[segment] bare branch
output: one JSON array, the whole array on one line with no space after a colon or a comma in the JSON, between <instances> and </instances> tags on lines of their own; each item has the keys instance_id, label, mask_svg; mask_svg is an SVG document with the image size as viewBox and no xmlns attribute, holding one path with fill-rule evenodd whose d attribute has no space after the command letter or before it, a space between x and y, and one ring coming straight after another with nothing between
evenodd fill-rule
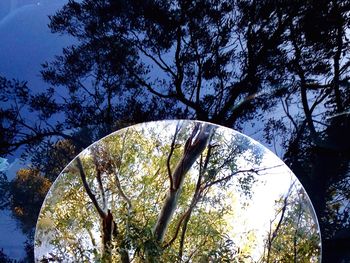
<instances>
[{"instance_id":1,"label":"bare branch","mask_svg":"<svg viewBox=\"0 0 350 263\"><path fill-rule=\"evenodd\" d=\"M105 193L102 181L101 175L102 173L100 165L98 161L97 156L96 150L92 147L93 160L95 167L96 173L96 177L101 194L103 206L103 208L104 212L107 206L106 202Z\"/></svg>"},{"instance_id":2,"label":"bare branch","mask_svg":"<svg viewBox=\"0 0 350 263\"><path fill-rule=\"evenodd\" d=\"M174 189L172 173L170 165L171 158L175 149L175 144L178 133L180 129L180 126L179 121L176 126L174 135L172 141L170 151L168 155L167 162L167 167L168 175L170 183L170 190L172 190Z\"/></svg>"},{"instance_id":3,"label":"bare branch","mask_svg":"<svg viewBox=\"0 0 350 263\"><path fill-rule=\"evenodd\" d=\"M79 156L76 158L76 162L83 184L85 190L93 204L96 209L98 213L102 219L106 217L106 213L102 210L98 203L95 196L92 192L90 187L87 182L85 173Z\"/></svg>"},{"instance_id":4,"label":"bare branch","mask_svg":"<svg viewBox=\"0 0 350 263\"><path fill-rule=\"evenodd\" d=\"M255 173L257 174L262 171L279 167L284 165L280 164L282 165L278 165L270 167L265 167L260 169L256 169L252 168L252 169L241 170L234 172L229 175L211 182L207 182L205 186L205 188L211 187L212 185L217 184L221 182L229 180L229 179L238 174L243 173Z\"/></svg>"},{"instance_id":5,"label":"bare branch","mask_svg":"<svg viewBox=\"0 0 350 263\"><path fill-rule=\"evenodd\" d=\"M128 72L135 78L140 85L146 88L153 94L162 98L172 98L175 96L171 94L164 94L157 91L153 88L151 84L148 83L137 74L131 69L127 67Z\"/></svg>"},{"instance_id":6,"label":"bare branch","mask_svg":"<svg viewBox=\"0 0 350 263\"><path fill-rule=\"evenodd\" d=\"M293 125L295 130L299 129L298 128L298 127L295 121L291 115L289 111L289 107L288 100L289 94L283 103L282 97L281 100L282 107L284 111L284 112Z\"/></svg>"}]
</instances>

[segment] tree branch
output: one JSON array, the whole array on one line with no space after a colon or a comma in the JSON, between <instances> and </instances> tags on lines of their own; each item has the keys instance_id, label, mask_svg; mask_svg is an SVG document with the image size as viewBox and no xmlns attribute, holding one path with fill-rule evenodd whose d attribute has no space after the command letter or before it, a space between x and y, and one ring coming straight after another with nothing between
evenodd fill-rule
<instances>
[{"instance_id":1,"label":"tree branch","mask_svg":"<svg viewBox=\"0 0 350 263\"><path fill-rule=\"evenodd\" d=\"M205 149L213 129L206 124L199 123L195 127L193 131L191 136L187 140L184 149L184 153L182 157L179 161L174 171L173 176L173 190L169 191L163 205L159 215L155 226L153 231L156 238L159 242L162 242L166 231L177 206L178 199L181 192L185 176L194 163L200 155Z\"/></svg>"},{"instance_id":2,"label":"tree branch","mask_svg":"<svg viewBox=\"0 0 350 263\"><path fill-rule=\"evenodd\" d=\"M172 173L170 165L171 158L175 149L175 144L177 135L180 129L179 121L176 126L174 135L172 141L170 151L167 158L167 168L168 174L170 185L170 190L172 191L174 189Z\"/></svg>"},{"instance_id":3,"label":"tree branch","mask_svg":"<svg viewBox=\"0 0 350 263\"><path fill-rule=\"evenodd\" d=\"M301 51L296 41L295 36L293 25L290 25L290 28L292 40L292 44L294 48L295 54L295 63L294 63L297 70L297 73L300 79L300 87L301 99L306 121L310 130L311 136L314 143L316 144L320 143L320 139L316 131L312 118L312 113L309 108L307 95L306 88L306 83L305 74L304 70L300 64L302 59L301 55Z\"/></svg>"},{"instance_id":4,"label":"tree branch","mask_svg":"<svg viewBox=\"0 0 350 263\"><path fill-rule=\"evenodd\" d=\"M83 183L85 190L93 204L96 209L98 213L102 219L106 217L106 213L101 209L95 196L92 192L89 185L88 184L86 179L86 175L83 168L80 158L81 157L77 157L76 159L76 163Z\"/></svg>"},{"instance_id":5,"label":"tree branch","mask_svg":"<svg viewBox=\"0 0 350 263\"><path fill-rule=\"evenodd\" d=\"M100 166L97 159L97 152L96 154L95 150L93 146L92 152L93 156L93 160L95 167L96 173L96 177L101 194L103 205L104 212L107 206L106 202L105 193L103 185L101 176L102 172L100 168Z\"/></svg>"}]
</instances>

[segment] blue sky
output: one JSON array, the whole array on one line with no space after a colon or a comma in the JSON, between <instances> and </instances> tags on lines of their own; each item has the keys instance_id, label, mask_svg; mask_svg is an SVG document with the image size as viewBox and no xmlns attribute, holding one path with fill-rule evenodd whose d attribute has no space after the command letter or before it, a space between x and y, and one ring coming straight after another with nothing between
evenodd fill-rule
<instances>
[{"instance_id":1,"label":"blue sky","mask_svg":"<svg viewBox=\"0 0 350 263\"><path fill-rule=\"evenodd\" d=\"M62 48L68 45L72 42L69 38L51 34L47 25L49 21L48 14L54 14L67 0L48 0L44 1L24 0L0 0L0 75L4 76L10 79L26 80L30 88L38 91L43 89L47 86L41 79L39 73L42 63L48 60L52 60L54 56L61 53ZM20 258L24 255L23 246L25 239L17 225L16 221L12 218L9 210L0 211L0 248L3 248L5 253L13 258ZM12 179L15 175L16 171L22 166L16 156L9 158L7 175L8 179Z\"/></svg>"},{"instance_id":2,"label":"blue sky","mask_svg":"<svg viewBox=\"0 0 350 263\"><path fill-rule=\"evenodd\" d=\"M67 46L72 43L72 39L68 37L51 34L47 25L49 21L48 16L53 14L68 0L0 0L0 75L7 77L9 79L17 79L23 81L27 81L30 89L37 91L45 89L48 85L42 81L39 73L43 62L53 60L54 56L60 54L63 47ZM20 258L24 255L23 246L25 239L9 211L0 211L0 247L11 257ZM7 174L8 179L14 178L16 171L22 166L16 156L8 158L9 164ZM245 133L256 139L261 141L261 133L253 134L258 130L257 127L251 128L248 124L245 128Z\"/></svg>"},{"instance_id":3,"label":"blue sky","mask_svg":"<svg viewBox=\"0 0 350 263\"><path fill-rule=\"evenodd\" d=\"M21 80L26 80L31 88L41 90L45 84L41 81L39 74L41 67L41 63L51 59L61 51L62 47L66 46L71 42L67 37L63 37L55 34L51 34L47 25L49 21L48 15L53 13L63 5L65 1L59 0L52 0L48 1L38 1L35 3L19 6L0 20L0 36L2 40L0 43L0 74L9 78L13 78Z\"/></svg>"}]
</instances>

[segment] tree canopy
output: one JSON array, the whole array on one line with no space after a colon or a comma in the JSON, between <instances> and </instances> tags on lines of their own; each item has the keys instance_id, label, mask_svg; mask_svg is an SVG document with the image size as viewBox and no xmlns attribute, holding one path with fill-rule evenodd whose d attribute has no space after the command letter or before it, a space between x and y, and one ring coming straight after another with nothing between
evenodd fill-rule
<instances>
[{"instance_id":1,"label":"tree canopy","mask_svg":"<svg viewBox=\"0 0 350 263\"><path fill-rule=\"evenodd\" d=\"M62 173L55 183L44 204L39 218L36 235L36 257L39 261L44 258L64 261L143 262L191 262L212 261L224 262L231 261L258 262L262 249L263 240L250 224L251 240L244 240L242 236L245 230L236 223L241 204L235 199L237 195L254 196L254 183L264 184L260 176L265 176L265 180L270 180L269 173L280 172L282 177L281 181L288 186L290 180L287 168L281 168L281 161L274 161L268 165L261 162L264 155L264 150L242 135L226 129L203 123L184 121L150 123L131 127L115 133L94 144L82 152ZM317 261L320 252L318 227L310 204L300 184L295 184L297 191L294 198L289 192L276 191L275 200L267 200L272 203L284 195L286 200L282 209L288 211L285 219L283 211L278 228L274 226L275 246L280 245L279 251L274 250L275 258L280 257L289 249L285 243L297 242L298 250L294 257L306 262ZM281 225L291 231L290 237L279 232ZM279 215L263 215L269 219ZM260 250L254 238L260 240ZM262 262L270 262L261 255ZM291 230L288 224L296 224ZM299 231L297 237L292 231ZM299 205L297 212L292 211ZM294 187L294 182L289 188Z\"/></svg>"},{"instance_id":2,"label":"tree canopy","mask_svg":"<svg viewBox=\"0 0 350 263\"><path fill-rule=\"evenodd\" d=\"M41 73L43 78L50 86L45 92L33 93L25 82L0 77L0 94L1 106L0 123L2 156L13 153L25 145L27 157L42 175L52 181L70 160L85 147L107 134L132 123L170 118L191 118L209 121L238 129L254 120L263 124L267 143L280 143L283 148L283 158L304 185L315 206L324 240L323 255L325 260L350 256L340 244L349 239L349 148L349 58L348 53L349 1L235 1L213 0L189 1L143 1L133 0L123 1L93 0L75 1L70 0L60 11L50 17L52 33L69 35L75 39L74 45L65 48L54 60L45 62ZM35 113L35 118L27 118L27 111ZM5 181L2 188L10 189Z\"/></svg>"}]
</instances>

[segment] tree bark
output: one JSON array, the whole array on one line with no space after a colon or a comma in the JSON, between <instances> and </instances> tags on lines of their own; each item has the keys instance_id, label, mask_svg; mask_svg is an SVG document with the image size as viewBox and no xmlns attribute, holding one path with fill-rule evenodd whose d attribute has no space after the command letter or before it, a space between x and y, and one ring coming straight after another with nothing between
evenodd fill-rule
<instances>
[{"instance_id":1,"label":"tree bark","mask_svg":"<svg viewBox=\"0 0 350 263\"><path fill-rule=\"evenodd\" d=\"M102 257L105 262L112 262L111 244L113 237L118 238L118 234L117 225L109 208L106 214L100 206L94 194L93 194L87 181L83 166L79 157L75 160L83 183L84 188L97 211L101 220L102 236L101 235L102 243ZM122 263L129 263L130 261L129 255L126 249L123 249L123 245L119 253Z\"/></svg>"},{"instance_id":2,"label":"tree bark","mask_svg":"<svg viewBox=\"0 0 350 263\"><path fill-rule=\"evenodd\" d=\"M168 193L160 213L156 224L154 228L154 235L157 241L162 242L172 217L176 209L179 196L180 196L184 180L186 174L200 155L206 148L213 128L206 124L201 123L196 125L191 135L187 140L185 146L184 153L182 157L179 161L172 175L173 187L169 189Z\"/></svg>"}]
</instances>

